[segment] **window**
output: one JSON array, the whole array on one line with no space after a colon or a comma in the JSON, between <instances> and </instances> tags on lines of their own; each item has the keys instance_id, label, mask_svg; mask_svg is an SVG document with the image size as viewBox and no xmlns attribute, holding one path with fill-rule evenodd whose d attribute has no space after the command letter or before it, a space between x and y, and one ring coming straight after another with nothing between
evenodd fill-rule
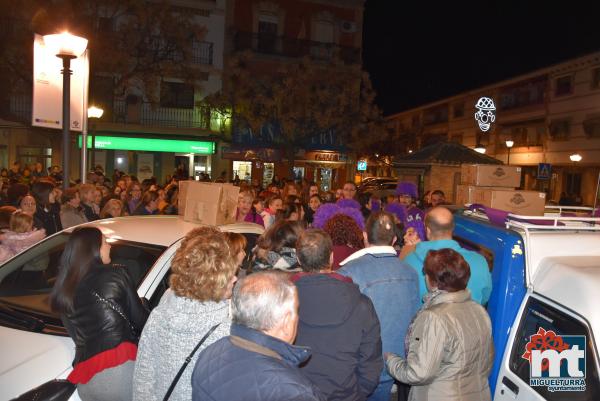
<instances>
[{"instance_id":1,"label":"window","mask_svg":"<svg viewBox=\"0 0 600 401\"><path fill-rule=\"evenodd\" d=\"M595 116L597 117L593 117L586 119L583 123L583 127L586 137L591 138L600 138L600 116Z\"/></svg>"},{"instance_id":2,"label":"window","mask_svg":"<svg viewBox=\"0 0 600 401\"><path fill-rule=\"evenodd\" d=\"M163 81L161 85L160 103L161 107L181 108L190 109L194 108L194 90L193 86L182 83L168 82Z\"/></svg>"},{"instance_id":3,"label":"window","mask_svg":"<svg viewBox=\"0 0 600 401\"><path fill-rule=\"evenodd\" d=\"M566 76L560 77L555 80L555 96L562 96L567 95L572 93L572 77L573 76L570 75Z\"/></svg>"},{"instance_id":4,"label":"window","mask_svg":"<svg viewBox=\"0 0 600 401\"><path fill-rule=\"evenodd\" d=\"M556 120L551 122L550 127L550 136L552 140L557 141L564 140L568 140L570 135L570 120L566 119L564 120Z\"/></svg>"},{"instance_id":5,"label":"window","mask_svg":"<svg viewBox=\"0 0 600 401\"><path fill-rule=\"evenodd\" d=\"M565 173L565 193L570 194L581 195L581 189L582 173Z\"/></svg>"},{"instance_id":6,"label":"window","mask_svg":"<svg viewBox=\"0 0 600 401\"><path fill-rule=\"evenodd\" d=\"M600 67L599 67L592 69L592 78L591 85L592 89L596 89L600 88Z\"/></svg>"},{"instance_id":7,"label":"window","mask_svg":"<svg viewBox=\"0 0 600 401\"><path fill-rule=\"evenodd\" d=\"M524 310L515 338L509 361L509 368L527 384L530 379L530 366L528 360L522 358L526 345L530 340L530 336L537 333L539 328L543 328L547 331L552 330L558 335L581 335L586 336L586 371L586 383L587 387L585 392L551 392L545 387L532 387L536 392L549 401L564 401L593 400L600 393L599 378L596 368L595 353L591 351L593 346L591 341L592 337L586 324L575 318L548 305L544 302L534 297L530 297Z\"/></svg>"},{"instance_id":8,"label":"window","mask_svg":"<svg viewBox=\"0 0 600 401\"><path fill-rule=\"evenodd\" d=\"M458 103L454 104L453 109L453 117L455 118L459 118L464 116L464 106L465 106L464 102L462 103Z\"/></svg>"},{"instance_id":9,"label":"window","mask_svg":"<svg viewBox=\"0 0 600 401\"><path fill-rule=\"evenodd\" d=\"M259 16L258 29L258 34L257 51L264 53L272 54L276 52L277 39L278 27L278 19L276 16L268 14L262 14Z\"/></svg>"},{"instance_id":10,"label":"window","mask_svg":"<svg viewBox=\"0 0 600 401\"><path fill-rule=\"evenodd\" d=\"M453 235L453 239L459 243L461 247L478 253L484 257L488 265L490 272L494 271L493 270L494 258L494 254L491 250L484 246L471 241L461 237Z\"/></svg>"},{"instance_id":11,"label":"window","mask_svg":"<svg viewBox=\"0 0 600 401\"><path fill-rule=\"evenodd\" d=\"M0 300L10 297L10 303L20 309L26 309L29 315L37 317L45 323L60 327L62 323L56 314L50 311L47 298L54 285L59 270L60 258L70 235L69 233L62 233L40 242L19 255L2 266L0 270ZM142 243L119 240L111 243L111 263L123 265L128 271L136 287L140 284L148 271L166 248Z\"/></svg>"},{"instance_id":12,"label":"window","mask_svg":"<svg viewBox=\"0 0 600 401\"><path fill-rule=\"evenodd\" d=\"M26 147L18 146L17 149L17 160L21 162L23 166L24 165L28 165L40 162L45 169L51 166L52 158L52 148L34 147Z\"/></svg>"},{"instance_id":13,"label":"window","mask_svg":"<svg viewBox=\"0 0 600 401\"><path fill-rule=\"evenodd\" d=\"M213 65L213 50L214 44L211 42L198 41L194 41L192 45L192 62L198 64Z\"/></svg>"}]
</instances>

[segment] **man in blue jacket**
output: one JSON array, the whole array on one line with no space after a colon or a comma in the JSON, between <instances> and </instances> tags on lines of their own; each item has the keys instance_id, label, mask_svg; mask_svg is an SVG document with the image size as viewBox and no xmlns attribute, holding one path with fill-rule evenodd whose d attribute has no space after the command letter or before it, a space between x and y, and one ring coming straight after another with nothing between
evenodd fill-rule
<instances>
[{"instance_id":1,"label":"man in blue jacket","mask_svg":"<svg viewBox=\"0 0 600 401\"><path fill-rule=\"evenodd\" d=\"M298 318L298 297L296 288L283 273L269 272L263 272L250 275L239 281L234 289L231 303L232 317L231 335L221 339L207 347L198 357L192 376L192 401L229 401L233 400L244 401L322 401L326 400L319 390L300 372L298 365L309 359L311 355L310 348L291 345L296 337Z\"/></svg>"},{"instance_id":2,"label":"man in blue jacket","mask_svg":"<svg viewBox=\"0 0 600 401\"><path fill-rule=\"evenodd\" d=\"M379 321L371 300L360 292L356 284L349 278L330 271L333 260L332 242L328 234L321 230L311 229L302 233L297 241L296 250L299 262L304 271L291 276L297 287L300 302L298 334L295 345L309 346L312 350L312 358L301 367L302 372L322 391L329 401L364 401L376 388L383 365Z\"/></svg>"},{"instance_id":3,"label":"man in blue jacket","mask_svg":"<svg viewBox=\"0 0 600 401\"><path fill-rule=\"evenodd\" d=\"M361 292L370 298L373 303L381 325L381 333L383 353L393 353L405 356L404 341L409 325L420 305L418 295L418 276L411 267L401 261L392 245L396 241L394 217L388 212L377 212L370 215L366 223L364 235L366 247L350 256L345 260L341 262L339 273L352 278L353 282L359 286ZM394 380L384 368L381 374L378 387L373 394L369 397L369 401L389 401ZM405 393L406 388L400 388L399 395ZM403 395L398 399L405 399Z\"/></svg>"},{"instance_id":4,"label":"man in blue jacket","mask_svg":"<svg viewBox=\"0 0 600 401\"><path fill-rule=\"evenodd\" d=\"M454 250L461 254L469 265L471 270L471 275L467 287L470 290L472 299L482 305L486 304L490 296L492 289L492 283L491 274L487 262L483 256L475 252L461 247L458 242L452 239L454 227L454 221L452 213L446 207L435 207L428 212L425 218L425 223L428 240L417 243L415 250L406 257L404 261L414 268L419 276L419 291L421 302L427 291L423 270L424 260L430 250L437 250L445 248L449 248Z\"/></svg>"}]
</instances>

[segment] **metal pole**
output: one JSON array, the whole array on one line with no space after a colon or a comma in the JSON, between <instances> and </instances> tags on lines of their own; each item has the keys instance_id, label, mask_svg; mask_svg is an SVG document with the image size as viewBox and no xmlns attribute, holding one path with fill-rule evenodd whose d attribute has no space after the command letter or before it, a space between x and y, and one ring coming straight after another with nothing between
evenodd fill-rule
<instances>
[{"instance_id":1,"label":"metal pole","mask_svg":"<svg viewBox=\"0 0 600 401\"><path fill-rule=\"evenodd\" d=\"M90 157L91 161L90 166L90 171L95 171L95 135L96 125L95 120L92 124L92 132L91 130L92 139Z\"/></svg>"},{"instance_id":2,"label":"metal pole","mask_svg":"<svg viewBox=\"0 0 600 401\"><path fill-rule=\"evenodd\" d=\"M510 165L510 153L511 149L512 148L508 147L508 152L507 161L507 165Z\"/></svg>"},{"instance_id":3,"label":"metal pole","mask_svg":"<svg viewBox=\"0 0 600 401\"><path fill-rule=\"evenodd\" d=\"M600 188L600 173L599 171L597 182L596 190L594 196L595 200L594 201L592 214L594 215L598 206L598 200Z\"/></svg>"},{"instance_id":4,"label":"metal pole","mask_svg":"<svg viewBox=\"0 0 600 401\"><path fill-rule=\"evenodd\" d=\"M86 173L87 167L87 131L87 123L82 132L82 136L81 157L81 167L80 165L81 173L81 182L85 184L87 180L87 171Z\"/></svg>"},{"instance_id":5,"label":"metal pole","mask_svg":"<svg viewBox=\"0 0 600 401\"><path fill-rule=\"evenodd\" d=\"M63 131L62 137L63 147L62 161L63 167L63 189L69 188L70 178L70 132L70 80L72 72L70 69L70 60L76 57L69 55L58 55L63 61L63 68L62 72L63 76L63 111L62 115Z\"/></svg>"}]
</instances>

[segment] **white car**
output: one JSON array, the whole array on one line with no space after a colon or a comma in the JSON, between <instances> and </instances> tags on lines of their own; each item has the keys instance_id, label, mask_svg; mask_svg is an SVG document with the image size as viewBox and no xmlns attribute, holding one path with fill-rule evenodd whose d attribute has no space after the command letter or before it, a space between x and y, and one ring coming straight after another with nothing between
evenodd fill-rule
<instances>
[{"instance_id":1,"label":"white car","mask_svg":"<svg viewBox=\"0 0 600 401\"><path fill-rule=\"evenodd\" d=\"M0 266L0 400L10 400L51 380L66 378L71 371L75 348L58 316L50 311L48 297L56 277L60 256L73 228L70 228L47 238L16 256ZM94 226L100 228L111 244L111 262L126 265L138 286L138 295L147 299L151 308L157 304L168 285L168 274L172 257L186 233L200 225L184 221L180 216L133 216L98 221L84 224L80 226ZM240 233L245 235L251 245L264 230L262 226L251 223L236 223L218 227L223 231ZM79 399L76 392L71 399Z\"/></svg>"}]
</instances>

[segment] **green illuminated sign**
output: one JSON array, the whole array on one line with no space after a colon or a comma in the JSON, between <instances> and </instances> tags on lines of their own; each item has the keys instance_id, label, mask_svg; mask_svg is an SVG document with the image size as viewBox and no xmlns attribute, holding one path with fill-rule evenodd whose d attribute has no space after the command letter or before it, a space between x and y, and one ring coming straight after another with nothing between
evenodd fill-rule
<instances>
[{"instance_id":1,"label":"green illuminated sign","mask_svg":"<svg viewBox=\"0 0 600 401\"><path fill-rule=\"evenodd\" d=\"M207 155L215 153L215 143L207 141L197 141L175 140L144 138L118 137L100 136L95 136L95 148L98 149L124 150L166 152L203 154ZM88 135L87 142L88 149L92 147L92 138ZM82 137L79 135L78 141L80 149L82 145Z\"/></svg>"}]
</instances>

